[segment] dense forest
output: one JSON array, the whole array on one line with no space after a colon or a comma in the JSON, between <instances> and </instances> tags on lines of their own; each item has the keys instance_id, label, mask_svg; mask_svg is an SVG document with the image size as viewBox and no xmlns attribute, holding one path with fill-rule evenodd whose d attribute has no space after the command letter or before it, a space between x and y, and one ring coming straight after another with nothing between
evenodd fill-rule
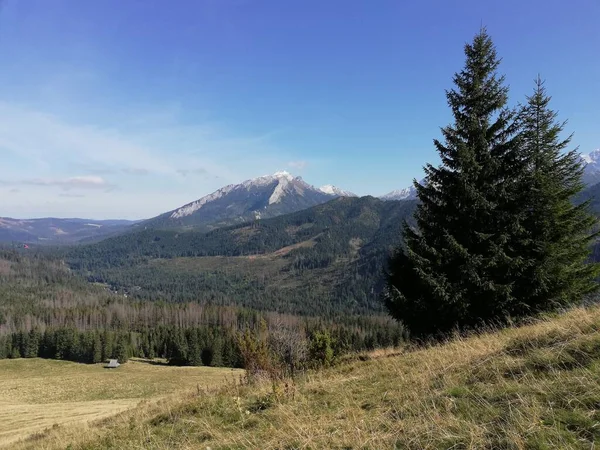
<instances>
[{"instance_id":1,"label":"dense forest","mask_svg":"<svg viewBox=\"0 0 600 450\"><path fill-rule=\"evenodd\" d=\"M170 303L162 301L149 302L116 293L102 285L91 283L73 273L64 262L42 254L28 254L24 251L2 250L0 254L0 358L31 357L57 358L89 363L115 358L125 362L129 357L164 358L171 364L196 365L222 365L236 367L244 365L244 343L265 341L265 348L281 350L282 347L304 348L302 363L308 363L311 348L320 345L325 335L333 356L348 352L398 344L404 336L402 327L384 315L339 315L335 318L306 317L255 310L238 306L205 305L194 302Z\"/></svg>"},{"instance_id":2,"label":"dense forest","mask_svg":"<svg viewBox=\"0 0 600 450\"><path fill-rule=\"evenodd\" d=\"M380 295L383 284L383 268L389 254L399 242L401 221L410 217L415 206L413 201L383 201L370 197L357 198L341 198L296 213L215 230L209 233L150 229L124 234L95 244L44 250L66 261L73 270L91 282L104 284L113 291L144 300L172 302L192 302L204 305L239 306L266 311L327 317L332 318L342 313L347 315L379 313L383 311Z\"/></svg>"}]
</instances>

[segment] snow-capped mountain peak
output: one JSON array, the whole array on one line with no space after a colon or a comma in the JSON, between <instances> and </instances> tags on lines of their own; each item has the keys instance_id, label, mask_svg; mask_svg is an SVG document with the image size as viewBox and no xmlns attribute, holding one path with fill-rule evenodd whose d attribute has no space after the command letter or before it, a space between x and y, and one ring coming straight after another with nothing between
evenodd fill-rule
<instances>
[{"instance_id":1,"label":"snow-capped mountain peak","mask_svg":"<svg viewBox=\"0 0 600 450\"><path fill-rule=\"evenodd\" d=\"M278 171L273 174L273 177L278 178L284 178L290 181L295 177L288 172L284 170L282 171Z\"/></svg>"},{"instance_id":2,"label":"snow-capped mountain peak","mask_svg":"<svg viewBox=\"0 0 600 450\"><path fill-rule=\"evenodd\" d=\"M262 186L267 185L279 180L284 180L291 181L295 179L299 179L301 177L295 177L291 174L286 171L278 171L271 175L265 175L255 178L247 180L241 183L240 186L248 187L255 186Z\"/></svg>"},{"instance_id":3,"label":"snow-capped mountain peak","mask_svg":"<svg viewBox=\"0 0 600 450\"><path fill-rule=\"evenodd\" d=\"M334 196L348 196L353 194L330 185L325 191L308 184L301 178L282 170L269 175L265 175L244 181L239 184L232 184L219 189L212 193L185 205L169 213L164 217L183 223L194 223L206 221L214 217L228 218L231 216L241 220L247 216L266 218L275 215L294 211L328 201ZM201 218L197 214L201 210Z\"/></svg>"},{"instance_id":4,"label":"snow-capped mountain peak","mask_svg":"<svg viewBox=\"0 0 600 450\"><path fill-rule=\"evenodd\" d=\"M291 174L286 171L279 171L271 175L265 175L255 178L247 180L237 185L233 184L224 187L191 203L185 205L173 212L170 217L173 219L179 219L190 215L201 209L205 205L219 199L233 191L240 190L249 190L255 187L257 188L269 185L276 182L278 183L269 200L269 204L278 202L284 194L284 190L288 183L295 179L301 181L300 177L296 178Z\"/></svg>"},{"instance_id":5,"label":"snow-capped mountain peak","mask_svg":"<svg viewBox=\"0 0 600 450\"><path fill-rule=\"evenodd\" d=\"M580 154L580 158L585 164L583 176L583 182L588 185L593 185L600 182L600 148L586 154Z\"/></svg>"},{"instance_id":6,"label":"snow-capped mountain peak","mask_svg":"<svg viewBox=\"0 0 600 450\"><path fill-rule=\"evenodd\" d=\"M600 165L600 148L594 150L588 154L581 154L581 157L583 161L587 164L596 164Z\"/></svg>"},{"instance_id":7,"label":"snow-capped mountain peak","mask_svg":"<svg viewBox=\"0 0 600 450\"><path fill-rule=\"evenodd\" d=\"M380 199L385 200L406 200L415 199L417 195L416 188L411 183L411 186L401 189L392 191L384 195L379 197ZM424 179L419 181L419 184L423 185L425 181Z\"/></svg>"},{"instance_id":8,"label":"snow-capped mountain peak","mask_svg":"<svg viewBox=\"0 0 600 450\"><path fill-rule=\"evenodd\" d=\"M320 187L319 190L324 193L329 195L333 195L343 197L356 197L356 194L352 193L352 192L341 189L333 185L329 184Z\"/></svg>"}]
</instances>

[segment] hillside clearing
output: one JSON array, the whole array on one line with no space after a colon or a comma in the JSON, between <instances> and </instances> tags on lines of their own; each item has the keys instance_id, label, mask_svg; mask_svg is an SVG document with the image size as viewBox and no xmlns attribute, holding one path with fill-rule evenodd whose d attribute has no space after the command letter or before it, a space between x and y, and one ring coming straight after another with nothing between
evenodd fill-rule
<instances>
[{"instance_id":1,"label":"hillside clearing","mask_svg":"<svg viewBox=\"0 0 600 450\"><path fill-rule=\"evenodd\" d=\"M108 417L133 407L142 402L159 399L175 392L212 388L221 384L228 378L239 377L242 372L238 370L202 367L172 367L142 360L132 360L115 370L105 369L102 364L88 365L69 362L34 358L30 359L0 360L0 446L14 445L15 441L56 426L76 422L85 422Z\"/></svg>"},{"instance_id":2,"label":"hillside clearing","mask_svg":"<svg viewBox=\"0 0 600 450\"><path fill-rule=\"evenodd\" d=\"M600 443L600 307L576 310L523 327L452 340L446 344L427 348L388 353L380 351L343 363L332 369L307 375L296 384L280 386L273 391L271 386L228 386L218 392L171 400L159 405L144 405L89 428L84 438L77 427L52 430L36 442L23 445L29 448L63 448L67 443L78 449L117 448L223 448L298 448L519 449L589 449Z\"/></svg>"}]
</instances>

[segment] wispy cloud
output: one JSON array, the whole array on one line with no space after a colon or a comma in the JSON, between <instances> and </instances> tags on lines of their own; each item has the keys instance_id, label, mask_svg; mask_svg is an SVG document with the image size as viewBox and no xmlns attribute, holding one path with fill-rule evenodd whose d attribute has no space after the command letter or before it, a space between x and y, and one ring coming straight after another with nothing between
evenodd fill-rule
<instances>
[{"instance_id":1,"label":"wispy cloud","mask_svg":"<svg viewBox=\"0 0 600 450\"><path fill-rule=\"evenodd\" d=\"M288 162L287 166L294 169L298 169L300 170L306 168L308 164L307 161L301 160L297 160L299 161L292 161Z\"/></svg>"},{"instance_id":2,"label":"wispy cloud","mask_svg":"<svg viewBox=\"0 0 600 450\"><path fill-rule=\"evenodd\" d=\"M60 197L69 198L83 198L87 197L83 194L80 194L68 192L63 192L59 194Z\"/></svg>"},{"instance_id":3,"label":"wispy cloud","mask_svg":"<svg viewBox=\"0 0 600 450\"><path fill-rule=\"evenodd\" d=\"M0 103L0 146L19 157L25 159L39 167L52 167L60 161L106 167L136 168L163 174L173 173L174 171L170 164L162 158L134 142L126 138L116 131L90 126L72 126L51 115L41 113L5 103Z\"/></svg>"},{"instance_id":4,"label":"wispy cloud","mask_svg":"<svg viewBox=\"0 0 600 450\"><path fill-rule=\"evenodd\" d=\"M0 205L0 214L26 217L47 214L58 216L75 214L79 216L143 218L153 216L199 198L227 184L251 178L284 166L291 156L271 142L269 132L256 136L239 136L226 129L223 125L210 122L182 125L174 114L178 114L178 109L169 115L152 117L149 126L141 119L132 124L120 115L114 126L106 125L112 118L105 118L104 126L93 126L82 124L16 104L0 102L0 151L9 168L3 167L5 177L0 184L20 190ZM306 167L302 161L294 161L295 167ZM82 193L86 193L86 200L76 201ZM103 195L118 190L119 195ZM74 199L67 204L66 197ZM60 195L61 192L75 195Z\"/></svg>"},{"instance_id":5,"label":"wispy cloud","mask_svg":"<svg viewBox=\"0 0 600 450\"><path fill-rule=\"evenodd\" d=\"M194 175L209 175L208 171L204 168L197 168L195 169L178 169L177 172L178 173L183 176Z\"/></svg>"},{"instance_id":6,"label":"wispy cloud","mask_svg":"<svg viewBox=\"0 0 600 450\"><path fill-rule=\"evenodd\" d=\"M80 189L109 189L115 186L109 183L101 177L92 175L86 176L78 176L61 179L46 179L42 178L24 179L12 181L4 180L4 183L11 185L53 186L61 187L63 190Z\"/></svg>"},{"instance_id":7,"label":"wispy cloud","mask_svg":"<svg viewBox=\"0 0 600 450\"><path fill-rule=\"evenodd\" d=\"M147 175L150 173L147 169L143 168L135 168L129 167L131 168L126 168L122 169L122 172L126 174L133 175Z\"/></svg>"}]
</instances>

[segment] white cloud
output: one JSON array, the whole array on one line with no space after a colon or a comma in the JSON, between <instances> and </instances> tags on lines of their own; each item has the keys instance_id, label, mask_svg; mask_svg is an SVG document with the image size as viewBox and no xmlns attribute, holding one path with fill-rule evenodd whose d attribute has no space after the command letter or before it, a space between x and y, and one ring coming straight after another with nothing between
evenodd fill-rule
<instances>
[{"instance_id":1,"label":"white cloud","mask_svg":"<svg viewBox=\"0 0 600 450\"><path fill-rule=\"evenodd\" d=\"M19 188L20 192L15 193L0 204L0 214L16 217L71 216L98 218L146 218L170 210L197 199L223 186L274 171L286 164L291 155L271 143L272 136L268 133L256 136L235 136L221 125L209 123L182 126L172 114L164 118L151 114L151 126L145 127L144 119L137 114L135 122L128 122L120 116L115 127L79 124L20 105L0 102L0 155L4 164L2 185ZM68 191L75 195L59 195ZM85 190L86 197L78 197Z\"/></svg>"},{"instance_id":2,"label":"white cloud","mask_svg":"<svg viewBox=\"0 0 600 450\"><path fill-rule=\"evenodd\" d=\"M308 164L307 161L301 160L297 161L292 161L288 162L288 167L301 170L307 167Z\"/></svg>"},{"instance_id":3,"label":"white cloud","mask_svg":"<svg viewBox=\"0 0 600 450\"><path fill-rule=\"evenodd\" d=\"M184 177L190 175L208 175L208 171L204 168L197 168L193 169L178 169L177 172Z\"/></svg>"},{"instance_id":4,"label":"white cloud","mask_svg":"<svg viewBox=\"0 0 600 450\"><path fill-rule=\"evenodd\" d=\"M116 186L107 182L106 180L101 177L92 175L88 175L84 176L77 176L66 178L33 178L13 180L1 180L0 184L10 186L30 186L59 187L63 190L82 189L98 189L111 190L115 188ZM12 193L20 193L22 189L14 188L9 191Z\"/></svg>"},{"instance_id":5,"label":"white cloud","mask_svg":"<svg viewBox=\"0 0 600 450\"><path fill-rule=\"evenodd\" d=\"M124 173L132 175L148 175L149 173L150 172L146 169L142 168L126 168L122 169L123 172Z\"/></svg>"},{"instance_id":6,"label":"white cloud","mask_svg":"<svg viewBox=\"0 0 600 450\"><path fill-rule=\"evenodd\" d=\"M82 194L79 194L67 192L63 192L59 194L60 197L71 198L85 198L86 196Z\"/></svg>"},{"instance_id":7,"label":"white cloud","mask_svg":"<svg viewBox=\"0 0 600 450\"><path fill-rule=\"evenodd\" d=\"M15 184L35 185L42 186L58 186L65 190L68 190L76 188L83 189L106 189L112 187L112 185L106 182L102 177L90 175L91 176L78 176L62 179L27 179L15 182Z\"/></svg>"},{"instance_id":8,"label":"white cloud","mask_svg":"<svg viewBox=\"0 0 600 450\"><path fill-rule=\"evenodd\" d=\"M83 125L75 126L66 123L51 115L41 113L5 103L0 103L0 147L42 168L52 166L61 161L96 165L117 166L127 169L141 169L163 174L173 173L174 170L166 160L122 135L118 131Z\"/></svg>"}]
</instances>

